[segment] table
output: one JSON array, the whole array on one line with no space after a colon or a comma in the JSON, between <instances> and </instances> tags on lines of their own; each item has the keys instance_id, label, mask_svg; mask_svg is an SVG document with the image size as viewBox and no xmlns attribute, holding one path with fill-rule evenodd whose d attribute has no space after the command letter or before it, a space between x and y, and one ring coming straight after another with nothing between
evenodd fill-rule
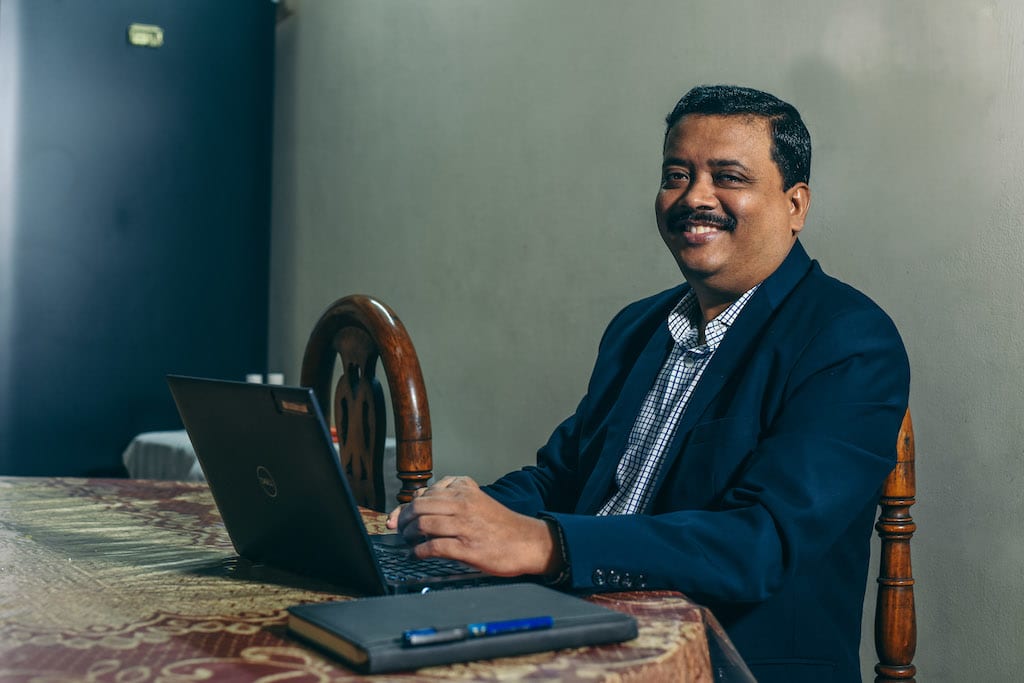
<instances>
[{"instance_id":1,"label":"table","mask_svg":"<svg viewBox=\"0 0 1024 683\"><path fill-rule=\"evenodd\" d=\"M343 599L326 584L294 578L270 580L246 571L234 553L205 483L136 480L0 477L0 681L88 681L92 683L143 683L200 681L341 682L362 679L343 665L291 639L285 631L286 607L296 603ZM636 616L640 637L628 643L421 669L415 672L365 677L375 681L520 680L524 678L569 681L712 681L707 634L723 638L712 618L678 592L651 592L594 595L592 601ZM364 511L370 533L383 532L384 515Z\"/></svg>"}]
</instances>

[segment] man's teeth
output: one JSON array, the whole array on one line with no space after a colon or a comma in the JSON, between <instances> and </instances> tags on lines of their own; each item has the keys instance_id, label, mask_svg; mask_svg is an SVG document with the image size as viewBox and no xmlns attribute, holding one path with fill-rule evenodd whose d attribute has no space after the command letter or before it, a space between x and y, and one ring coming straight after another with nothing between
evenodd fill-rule
<instances>
[{"instance_id":1,"label":"man's teeth","mask_svg":"<svg viewBox=\"0 0 1024 683\"><path fill-rule=\"evenodd\" d=\"M697 234L701 234L713 232L718 230L719 228L705 225L688 225L685 227L685 231L690 233Z\"/></svg>"}]
</instances>

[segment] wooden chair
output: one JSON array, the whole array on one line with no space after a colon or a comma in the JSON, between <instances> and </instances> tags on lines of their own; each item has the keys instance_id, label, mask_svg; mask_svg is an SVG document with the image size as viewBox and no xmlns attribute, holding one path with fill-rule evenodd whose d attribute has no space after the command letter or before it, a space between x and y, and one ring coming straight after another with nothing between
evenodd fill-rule
<instances>
[{"instance_id":1,"label":"wooden chair","mask_svg":"<svg viewBox=\"0 0 1024 683\"><path fill-rule=\"evenodd\" d=\"M388 306L368 296L354 295L339 299L329 306L316 324L307 343L301 369L301 385L313 388L321 407L332 406L342 464L353 492L360 505L380 511L388 511L396 502L386 500L383 466L386 420L383 390L375 375L378 358L382 364L387 378L395 422L397 473L403 485L397 497L399 502L408 502L417 488L425 487L432 474L431 427L426 393L417 355L407 332L399 319ZM342 359L342 371L331 401L331 386L337 357Z\"/></svg>"},{"instance_id":2,"label":"wooden chair","mask_svg":"<svg viewBox=\"0 0 1024 683\"><path fill-rule=\"evenodd\" d=\"M876 683L915 683L916 668L912 663L916 648L916 619L910 545L916 526L910 514L910 507L916 502L915 461L915 448L912 422L909 409L904 417L898 437L896 467L886 479L880 500L880 513L876 528L881 540L880 563L875 620L875 647L879 662L875 665Z\"/></svg>"}]
</instances>

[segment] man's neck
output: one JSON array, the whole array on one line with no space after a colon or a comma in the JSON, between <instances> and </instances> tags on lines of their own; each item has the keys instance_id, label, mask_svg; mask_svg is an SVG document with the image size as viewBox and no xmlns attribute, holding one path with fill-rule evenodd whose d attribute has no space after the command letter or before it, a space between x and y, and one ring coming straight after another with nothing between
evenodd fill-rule
<instances>
[{"instance_id":1,"label":"man's neck","mask_svg":"<svg viewBox=\"0 0 1024 683\"><path fill-rule=\"evenodd\" d=\"M735 293L710 293L694 287L697 298L701 319L690 321L700 329L701 338L703 337L704 329L709 322L713 320L741 297L747 290Z\"/></svg>"},{"instance_id":2,"label":"man's neck","mask_svg":"<svg viewBox=\"0 0 1024 683\"><path fill-rule=\"evenodd\" d=\"M723 292L719 290L712 290L692 285L698 306L694 309L690 321L698 330L699 336L699 343L706 343L705 331L709 323L717 318L739 300L748 292L761 283L757 282L740 292Z\"/></svg>"}]
</instances>

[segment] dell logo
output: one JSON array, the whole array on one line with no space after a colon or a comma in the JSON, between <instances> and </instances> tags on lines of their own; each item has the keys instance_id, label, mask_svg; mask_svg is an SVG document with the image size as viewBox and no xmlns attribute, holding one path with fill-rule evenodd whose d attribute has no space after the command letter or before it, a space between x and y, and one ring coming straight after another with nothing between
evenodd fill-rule
<instances>
[{"instance_id":1,"label":"dell logo","mask_svg":"<svg viewBox=\"0 0 1024 683\"><path fill-rule=\"evenodd\" d=\"M256 474L258 483L266 495L272 498L276 497L278 493L277 484L270 472L263 465L256 467Z\"/></svg>"}]
</instances>

